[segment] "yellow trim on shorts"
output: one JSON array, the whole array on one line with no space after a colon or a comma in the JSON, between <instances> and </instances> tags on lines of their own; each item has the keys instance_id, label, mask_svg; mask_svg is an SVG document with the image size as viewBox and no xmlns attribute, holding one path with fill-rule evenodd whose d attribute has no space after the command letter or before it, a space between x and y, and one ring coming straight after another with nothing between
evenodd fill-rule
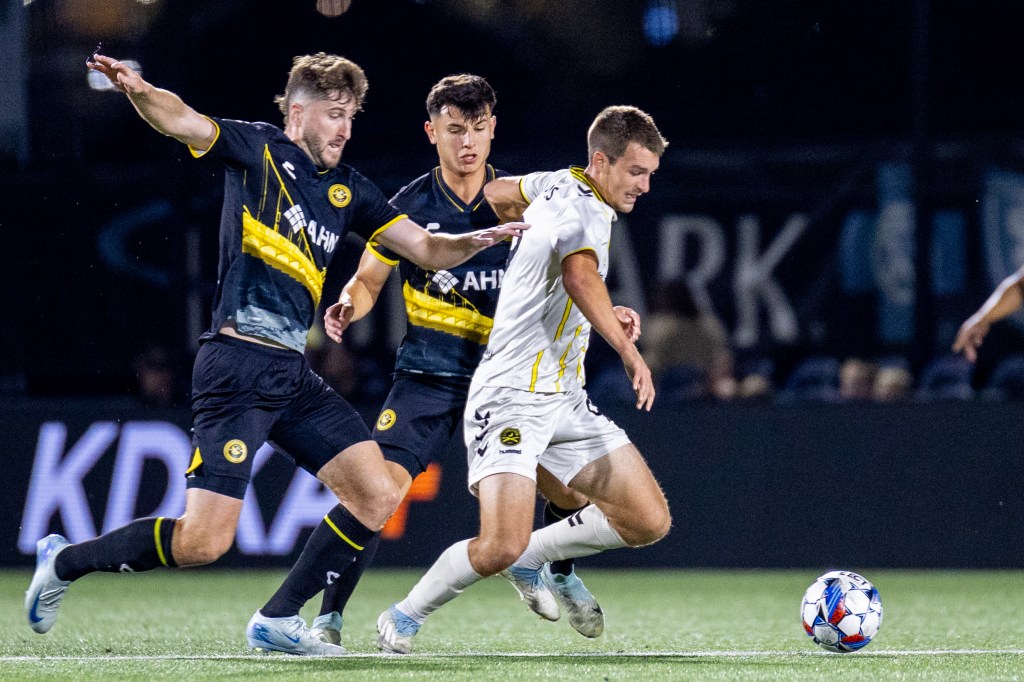
<instances>
[{"instance_id":1,"label":"yellow trim on shorts","mask_svg":"<svg viewBox=\"0 0 1024 682\"><path fill-rule=\"evenodd\" d=\"M169 565L162 547L162 544L160 538L160 529L165 517L157 517L154 527L154 538L159 559L162 565L167 566Z\"/></svg>"},{"instance_id":2,"label":"yellow trim on shorts","mask_svg":"<svg viewBox=\"0 0 1024 682\"><path fill-rule=\"evenodd\" d=\"M324 520L336 533L336 534L348 544L357 550L361 551L365 548L355 543L350 539L332 522L328 516L324 516Z\"/></svg>"},{"instance_id":3,"label":"yellow trim on shorts","mask_svg":"<svg viewBox=\"0 0 1024 682\"><path fill-rule=\"evenodd\" d=\"M185 473L190 474L194 472L203 462L201 454L198 445L195 449L191 462Z\"/></svg>"}]
</instances>

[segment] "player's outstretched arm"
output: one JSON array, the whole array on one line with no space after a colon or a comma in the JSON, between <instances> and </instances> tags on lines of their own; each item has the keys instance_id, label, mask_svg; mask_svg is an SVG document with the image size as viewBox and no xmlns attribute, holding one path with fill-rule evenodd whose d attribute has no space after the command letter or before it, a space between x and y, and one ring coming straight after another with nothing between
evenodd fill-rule
<instances>
[{"instance_id":1,"label":"player's outstretched arm","mask_svg":"<svg viewBox=\"0 0 1024 682\"><path fill-rule=\"evenodd\" d=\"M639 315L627 308L614 309L607 288L599 273L596 255L590 250L571 254L562 260L561 266L564 288L574 303L595 329L621 357L637 397L636 409L650 410L656 396L651 372L634 344L633 332L639 335ZM636 328L631 327L634 321L632 315L636 315Z\"/></svg>"},{"instance_id":2,"label":"player's outstretched arm","mask_svg":"<svg viewBox=\"0 0 1024 682\"><path fill-rule=\"evenodd\" d=\"M327 308L325 315L325 330L328 336L337 343L341 343L344 332L350 323L362 318L373 308L383 287L394 267L378 258L367 248L362 255L356 272L342 290L338 302Z\"/></svg>"},{"instance_id":3,"label":"player's outstretched arm","mask_svg":"<svg viewBox=\"0 0 1024 682\"><path fill-rule=\"evenodd\" d=\"M477 253L510 237L520 237L530 226L516 222L508 223L494 227L456 235L427 231L411 220L406 218L397 222L375 236L377 241L407 259L425 269L436 270L451 268L464 262Z\"/></svg>"},{"instance_id":4,"label":"player's outstretched arm","mask_svg":"<svg viewBox=\"0 0 1024 682\"><path fill-rule=\"evenodd\" d=\"M179 96L169 91L157 88L143 79L135 70L123 63L107 56L95 54L86 64L89 69L99 72L108 78L115 88L127 96L142 118L160 133L174 138L200 151L207 150L216 138L216 125L184 103Z\"/></svg>"},{"instance_id":5,"label":"player's outstretched arm","mask_svg":"<svg viewBox=\"0 0 1024 682\"><path fill-rule=\"evenodd\" d=\"M1024 277L1024 266L1012 275L1003 280L979 309L962 324L952 346L953 352L963 352L969 361L975 362L977 358L977 351L993 323L1006 317L1020 309L1024 303L1024 293L1022 289Z\"/></svg>"},{"instance_id":6,"label":"player's outstretched arm","mask_svg":"<svg viewBox=\"0 0 1024 682\"><path fill-rule=\"evenodd\" d=\"M521 176L497 178L487 183L484 187L484 196L500 220L507 222L512 221L521 221L525 210L530 204L523 195L520 184Z\"/></svg>"}]
</instances>

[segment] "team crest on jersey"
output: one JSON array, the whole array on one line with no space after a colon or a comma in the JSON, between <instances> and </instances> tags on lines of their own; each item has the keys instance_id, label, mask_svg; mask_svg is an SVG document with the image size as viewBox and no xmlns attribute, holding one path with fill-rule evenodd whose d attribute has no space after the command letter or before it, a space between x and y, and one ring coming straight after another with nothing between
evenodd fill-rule
<instances>
[{"instance_id":1,"label":"team crest on jersey","mask_svg":"<svg viewBox=\"0 0 1024 682\"><path fill-rule=\"evenodd\" d=\"M395 424L397 419L396 414L393 409L385 409L380 415L376 423L376 427L378 431L384 431L390 428Z\"/></svg>"},{"instance_id":2,"label":"team crest on jersey","mask_svg":"<svg viewBox=\"0 0 1024 682\"><path fill-rule=\"evenodd\" d=\"M518 445L521 441L521 434L519 429L510 427L503 430L500 434L500 442L504 445Z\"/></svg>"},{"instance_id":3,"label":"team crest on jersey","mask_svg":"<svg viewBox=\"0 0 1024 682\"><path fill-rule=\"evenodd\" d=\"M234 439L227 442L224 446L223 453L226 459L233 464L237 464L243 462L247 456L247 448L244 442L238 439Z\"/></svg>"},{"instance_id":4,"label":"team crest on jersey","mask_svg":"<svg viewBox=\"0 0 1024 682\"><path fill-rule=\"evenodd\" d=\"M351 190L346 186L342 184L333 184L328 191L328 197L331 204L338 208L343 208L349 204L352 198Z\"/></svg>"}]
</instances>

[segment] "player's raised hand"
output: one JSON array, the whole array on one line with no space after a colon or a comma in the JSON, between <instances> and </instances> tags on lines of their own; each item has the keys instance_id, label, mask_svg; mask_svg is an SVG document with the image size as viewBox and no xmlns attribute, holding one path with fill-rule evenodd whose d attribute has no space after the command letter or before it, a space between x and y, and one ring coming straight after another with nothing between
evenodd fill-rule
<instances>
[{"instance_id":1,"label":"player's raised hand","mask_svg":"<svg viewBox=\"0 0 1024 682\"><path fill-rule=\"evenodd\" d=\"M636 342L640 338L641 330L640 315L634 310L625 306L614 306L613 310L623 329L632 342Z\"/></svg>"},{"instance_id":2,"label":"player's raised hand","mask_svg":"<svg viewBox=\"0 0 1024 682\"><path fill-rule=\"evenodd\" d=\"M529 224L518 222L508 222L495 227L479 230L474 233L474 241L484 242L490 245L504 240L509 237L520 237L524 232L530 228Z\"/></svg>"},{"instance_id":3,"label":"player's raised hand","mask_svg":"<svg viewBox=\"0 0 1024 682\"><path fill-rule=\"evenodd\" d=\"M350 299L344 298L343 299L327 308L325 312L325 317L324 321L326 334L330 338L337 343L341 343L344 332L351 323L355 309Z\"/></svg>"},{"instance_id":4,"label":"player's raised hand","mask_svg":"<svg viewBox=\"0 0 1024 682\"><path fill-rule=\"evenodd\" d=\"M102 74L107 77L116 89L123 93L128 94L141 91L147 84L135 70L121 62L109 57L95 53L86 63L87 67Z\"/></svg>"},{"instance_id":5,"label":"player's raised hand","mask_svg":"<svg viewBox=\"0 0 1024 682\"><path fill-rule=\"evenodd\" d=\"M962 352L970 362L977 362L977 351L990 328L990 324L973 316L963 323L959 330L952 346L952 350L957 353Z\"/></svg>"}]
</instances>

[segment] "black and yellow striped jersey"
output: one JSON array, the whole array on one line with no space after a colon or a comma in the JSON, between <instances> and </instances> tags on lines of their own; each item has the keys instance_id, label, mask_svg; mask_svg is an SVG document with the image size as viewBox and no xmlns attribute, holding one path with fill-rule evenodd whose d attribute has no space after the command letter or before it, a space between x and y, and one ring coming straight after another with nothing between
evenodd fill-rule
<instances>
[{"instance_id":1,"label":"black and yellow striped jersey","mask_svg":"<svg viewBox=\"0 0 1024 682\"><path fill-rule=\"evenodd\" d=\"M321 295L327 268L350 230L367 240L403 217L372 182L343 163L329 170L318 169L307 154L274 125L212 118L218 130L216 139L207 152L192 151L192 155L221 161L226 167L224 200L220 228L220 253L212 325L202 338L210 338L227 322L233 320L239 332L273 340L302 353Z\"/></svg>"},{"instance_id":2,"label":"black and yellow striped jersey","mask_svg":"<svg viewBox=\"0 0 1024 682\"><path fill-rule=\"evenodd\" d=\"M378 258L392 265L399 265L408 322L407 332L397 353L396 372L470 378L479 362L489 337L508 253L508 242L484 250L459 266L440 271L424 270L375 242L369 242L368 247ZM497 225L499 221L481 193L466 204L445 184L439 167L403 187L391 200L393 205L428 230L457 234ZM487 180L506 175L487 165Z\"/></svg>"}]
</instances>

